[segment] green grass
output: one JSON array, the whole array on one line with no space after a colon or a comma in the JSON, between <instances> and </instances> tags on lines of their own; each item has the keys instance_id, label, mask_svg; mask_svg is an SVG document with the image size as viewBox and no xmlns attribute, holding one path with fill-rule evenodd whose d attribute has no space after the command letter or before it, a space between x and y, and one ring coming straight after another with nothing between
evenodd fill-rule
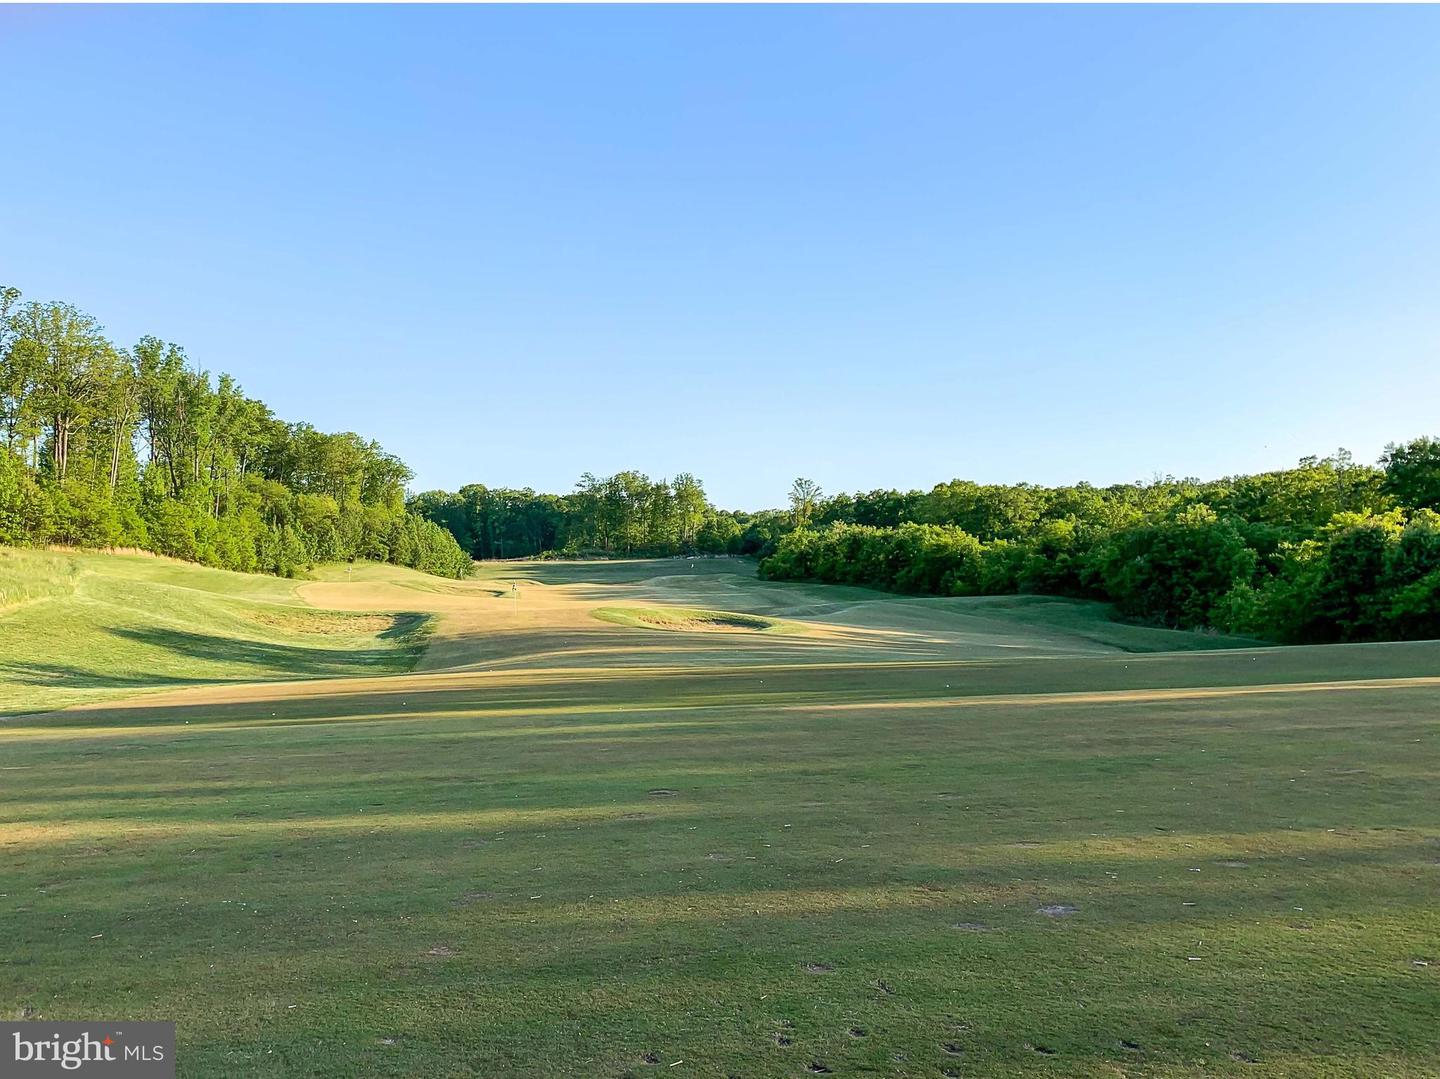
<instances>
[{"instance_id":1,"label":"green grass","mask_svg":"<svg viewBox=\"0 0 1440 1079\"><path fill-rule=\"evenodd\" d=\"M1100 645L1134 653L1169 651L1205 651L1245 647L1264 647L1266 643L1214 632L1187 632L1117 620L1108 604L1034 595L967 598L958 602L966 604L971 611L1047 631L1064 630Z\"/></svg>"},{"instance_id":2,"label":"green grass","mask_svg":"<svg viewBox=\"0 0 1440 1079\"><path fill-rule=\"evenodd\" d=\"M0 716L37 712L76 703L192 683L270 680L409 670L423 646L428 620L423 614L359 615L316 611L301 604L291 580L234 573L148 556L0 549Z\"/></svg>"},{"instance_id":3,"label":"green grass","mask_svg":"<svg viewBox=\"0 0 1440 1079\"><path fill-rule=\"evenodd\" d=\"M376 583L400 586L417 592L444 595L466 595L469 590L465 583L408 568L380 562L358 561L354 563L341 563L323 564L314 568L310 575L313 580L361 584Z\"/></svg>"},{"instance_id":4,"label":"green grass","mask_svg":"<svg viewBox=\"0 0 1440 1079\"><path fill-rule=\"evenodd\" d=\"M1122 652L1202 651L1263 646L1261 642L1215 633L1196 633L1117 621L1109 604L1036 595L943 598L902 596L859 587L758 581L750 563L719 559L687 563L680 559L651 563L651 578L642 578L637 563L600 564L611 571L608 587L629 587L634 595L665 603L742 612L810 623L831 624L842 629L908 635L914 645L929 645L928 654L969 659L988 652L1053 655ZM542 563L543 582L561 584L590 573L591 563Z\"/></svg>"},{"instance_id":5,"label":"green grass","mask_svg":"<svg viewBox=\"0 0 1440 1079\"><path fill-rule=\"evenodd\" d=\"M1440 1074L1440 643L1133 653L1094 638L1083 614L936 601L927 624L912 600L763 582L719 567L677 582L672 562L587 584L584 567L549 566L554 626L517 622L515 634L553 634L546 656L581 632L651 650L647 665L549 665L179 694L0 725L0 1015L177 1019L181 1076L806 1076L816 1064L839 1076L1432 1076ZM882 655L883 633L869 662L820 638L797 660L783 635L662 633L591 618L593 606L645 606L667 596L705 610L797 613L941 639L934 656ZM541 598L523 587L519 614L477 585L477 620L494 604L494 635ZM978 627L1037 639L1014 659L989 649Z\"/></svg>"}]
</instances>

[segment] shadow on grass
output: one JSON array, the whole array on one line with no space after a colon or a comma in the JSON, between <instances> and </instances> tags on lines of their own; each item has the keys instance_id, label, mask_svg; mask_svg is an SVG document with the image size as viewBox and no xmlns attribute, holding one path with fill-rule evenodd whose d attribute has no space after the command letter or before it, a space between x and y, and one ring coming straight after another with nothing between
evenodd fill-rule
<instances>
[{"instance_id":1,"label":"shadow on grass","mask_svg":"<svg viewBox=\"0 0 1440 1079\"><path fill-rule=\"evenodd\" d=\"M897 1021L891 1006L948 1032L957 995L974 1009L991 981L1003 984L1002 1001L972 1044L998 1051L1013 1029L1066 1030L1072 1060L1089 1044L1101 1059L1127 1060L1120 1035L1158 1047L1173 1044L1176 1014L1211 1015L1209 1026L1252 1048L1293 1042L1292 1051L1357 1051L1378 1033L1423 1055L1434 1044L1428 986L1403 960L1417 948L1428 894L1405 863L1429 849L1404 836L1382 849L1317 853L1311 836L1297 835L1277 881L1265 865L1189 873L1194 857L1080 859L1062 851L1008 852L1002 841L982 845L969 865L937 863L922 832L896 836L876 855L831 846L846 830L829 829L813 848L796 834L780 846L774 804L732 800L732 813L690 812L648 819L524 820L429 828L366 820L378 803L436 797L428 776L413 775L419 786L365 788L353 778L336 788L356 813L354 828L313 831L303 818L266 828L264 820L312 805L306 790L278 791L256 776L253 797L226 820L218 803L196 813L226 827L175 831L173 838L134 837L63 844L24 869L25 916L10 916L20 954L40 960L16 980L36 999L62 971L94 960L78 922L147 955L146 971L197 965L176 982L214 987L217 975L197 963L221 932L237 957L226 969L262 971L268 989L298 959L315 985L297 999L335 992L336 984L386 982L408 993L473 1001L477 983L500 999L535 994L527 1032L507 1035L517 1044L556 1038L565 1008L592 1010L631 992L649 1010L687 977L708 983L696 997L756 1000L757 984L805 1027L821 1027L838 991L866 1028L885 1029ZM1106 1008L1056 1019L1055 999L1105 999ZM1230 946L1204 951L1204 966L1188 967L1184 946L1213 934ZM1337 1021L1364 1001L1395 1029ZM1074 919L1050 920L1035 911L1055 901L1079 905ZM626 808L576 788L577 810ZM106 854L123 843L128 858L145 851L145 876ZM1378 945L1398 957L1387 969L1366 959ZM920 1044L916 1030L895 1032L897 1050ZM1289 1016L1284 1001L1304 992L1304 1017ZM823 979L803 972L812 959L835 965ZM1381 913L1385 920L1358 937L1352 927ZM439 962L426 950L442 943L456 950ZM490 802L509 807L514 791L493 791ZM1323 915L1293 912L1319 899ZM117 874L99 886L86 871ZM974 920L986 925L981 932L956 931ZM584 995L601 982L604 1001ZM1396 924L1416 927L1397 942Z\"/></svg>"},{"instance_id":2,"label":"shadow on grass","mask_svg":"<svg viewBox=\"0 0 1440 1079\"><path fill-rule=\"evenodd\" d=\"M591 667L642 668L658 666L690 667L698 671L739 664L867 662L944 658L942 646L883 637L879 633L771 634L711 631L608 624L597 618L594 628L567 628L561 631L516 629L494 634L449 638L441 634L427 663L434 669L565 666L572 669Z\"/></svg>"},{"instance_id":3,"label":"shadow on grass","mask_svg":"<svg viewBox=\"0 0 1440 1079\"><path fill-rule=\"evenodd\" d=\"M390 627L376 635L377 639L397 643L367 648L351 649L249 639L241 640L216 635L156 627L111 629L111 635L151 648L171 652L186 659L249 668L258 668L303 677L356 673L356 667L389 662L388 670L403 668L407 650L396 644L409 641L428 620L425 614L408 613L396 616ZM201 677L195 681L230 680ZM98 678L127 677L101 674ZM109 684L101 681L92 684Z\"/></svg>"},{"instance_id":4,"label":"shadow on grass","mask_svg":"<svg viewBox=\"0 0 1440 1079\"><path fill-rule=\"evenodd\" d=\"M410 670L425 648L433 617L429 614L407 612L393 616L392 625L375 636L385 643L365 648L328 647L229 637L160 627L113 627L108 634L152 652L166 653L185 661L215 665L216 670L174 673L155 670L152 658L142 653L129 658L128 669L100 670L69 663L0 659L0 680L24 686L77 689L155 690L258 679L294 679L398 673ZM0 718L36 714L39 709L22 705L0 710Z\"/></svg>"},{"instance_id":5,"label":"shadow on grass","mask_svg":"<svg viewBox=\"0 0 1440 1079\"><path fill-rule=\"evenodd\" d=\"M108 714L142 725L334 723L324 732L273 731L251 744L227 729L152 740L42 744L6 760L8 827L3 1005L83 1010L101 996L182 1016L182 1030L208 1032L190 1001L211 1011L225 1052L187 1060L194 1075L241 1074L229 1052L267 1053L287 1020L307 1044L327 1036L325 1014L343 1015L346 1037L307 1074L435 1074L461 1025L475 1029L479 1074L625 1074L552 1064L583 1013L589 1045L650 1044L677 1000L714 1009L692 1024L729 1056L755 1055L749 1074L798 1074L772 1061L776 1015L810 1038L833 1028L824 1058L841 1074L864 1072L872 1046L950 1067L952 1038L985 1074L1030 1074L1044 1045L1051 1075L1128 1072L1144 1046L1150 1074L1239 1074L1252 1056L1275 1060L1274 1074L1316 1074L1337 1055L1393 1054L1380 1063L1326 1074L1423 1074L1437 1047L1429 943L1435 823L1431 754L1366 711L1335 705L1344 733L1316 731L1314 694L1270 713L1246 710L1225 738L1186 739L1185 710L1149 704L1144 718L1086 707L1074 715L1075 744L1038 708L947 727L894 721L882 710L799 725L776 715L775 701L934 692L936 679L978 669L976 693L1037 680L1032 667L913 665L694 673L556 672L283 689L283 698L217 705L131 705ZM465 746L462 737L492 738L513 708L557 709L561 724L616 725L607 756L527 722L505 740ZM633 731L637 711L657 705L749 706L739 721L720 712L702 740L686 729ZM1259 678L1245 662L1157 661L1144 678ZM1092 762L1121 745L1133 756L1119 782L1097 780ZM246 999L274 1000L265 1031L233 1019ZM409 730L339 729L358 715L411 721ZM1337 652L1318 652L1284 670L1309 677L1334 664ZM1423 722L1427 703L1387 690L1390 707ZM1147 738L1175 745L1153 761L1135 743ZM401 1069L364 1054L415 1051ZM1080 908L1063 920L1037 913L1051 903Z\"/></svg>"},{"instance_id":6,"label":"shadow on grass","mask_svg":"<svg viewBox=\"0 0 1440 1079\"><path fill-rule=\"evenodd\" d=\"M1062 661L1030 657L988 660L876 662L868 659L824 665L801 662L713 664L688 670L672 667L564 667L547 670L503 666L490 671L437 671L397 684L379 680L339 681L330 686L247 691L243 699L228 701L174 699L159 707L142 699L47 716L45 727L162 726L191 721L219 724L316 721L411 720L441 713L457 719L571 711L572 717L619 711L642 713L761 706L775 714L788 707L842 704L885 711L913 700L940 716L995 696L1012 697L1006 704L1049 703L1099 704L1103 694L1155 689L1155 700L1130 702L1152 707L1188 689L1273 686L1277 702L1312 687L1358 680L1415 679L1412 690L1428 691L1440 645L1430 642L1410 645L1337 645L1265 650L1084 657ZM253 642L241 646L228 639L167 631L125 631L136 640L245 669L227 677L101 674L63 666L0 661L0 671L31 685L51 685L68 678L71 685L133 688L226 683L283 671L286 680L362 674L374 658L395 658L393 649L368 649L358 652ZM1372 689L1387 692L1407 687L1377 684ZM1303 700L1319 703L1313 691ZM758 638L734 635L741 642Z\"/></svg>"}]
</instances>

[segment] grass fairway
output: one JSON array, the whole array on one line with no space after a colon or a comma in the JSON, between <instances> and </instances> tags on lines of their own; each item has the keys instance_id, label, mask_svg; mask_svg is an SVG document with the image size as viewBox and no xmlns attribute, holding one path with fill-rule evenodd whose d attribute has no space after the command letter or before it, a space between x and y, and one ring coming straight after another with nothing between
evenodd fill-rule
<instances>
[{"instance_id":1,"label":"grass fairway","mask_svg":"<svg viewBox=\"0 0 1440 1079\"><path fill-rule=\"evenodd\" d=\"M330 570L306 584L243 577L213 603L290 611L434 613L435 630L415 672L360 678L243 663L203 685L0 723L0 1015L177 1019L182 1076L807 1076L1432 1076L1440 1073L1440 643L1278 649L1111 623L1097 606L1042 599L914 600L849 589L761 582L740 562L671 562L490 564L469 582L443 582L384 567ZM15 658L13 623L64 599L32 597L0 617L7 701L34 689L34 666L81 667L81 659ZM793 634L600 619L597 608L742 614L798 628ZM123 689L164 688L141 667Z\"/></svg>"}]
</instances>

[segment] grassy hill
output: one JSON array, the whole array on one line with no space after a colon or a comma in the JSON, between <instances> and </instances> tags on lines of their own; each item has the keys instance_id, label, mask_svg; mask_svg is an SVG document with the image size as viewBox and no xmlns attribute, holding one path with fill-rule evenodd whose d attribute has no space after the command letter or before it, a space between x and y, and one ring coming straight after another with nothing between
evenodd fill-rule
<instances>
[{"instance_id":1,"label":"grassy hill","mask_svg":"<svg viewBox=\"0 0 1440 1079\"><path fill-rule=\"evenodd\" d=\"M0 1013L55 1019L109 1014L179 1021L181 1075L594 1076L1415 1076L1438 1074L1440 809L1440 643L1277 648L1110 623L1098 606L1040 599L917 600L854 589L758 582L743 562L493 563L468 582L444 582L382 566L330 567L306 583L236 577L153 560L28 553L21 604L0 618L4 657L12 664L10 620L45 615L54 634L18 671L43 662L111 681L69 690L66 673L48 691L124 693L166 660L208 684L0 722ZM435 630L415 672L346 678L404 658L379 632L338 648L339 635L296 627L399 610L430 613ZM156 627L213 642L203 654L186 638L158 643ZM121 661L99 647L151 650Z\"/></svg>"},{"instance_id":2,"label":"grassy hill","mask_svg":"<svg viewBox=\"0 0 1440 1079\"><path fill-rule=\"evenodd\" d=\"M152 556L0 549L0 716L43 711L83 701L198 682L253 681L409 670L417 657L427 616L417 613L346 613L318 611L297 598L295 582L268 576L232 573Z\"/></svg>"}]
</instances>

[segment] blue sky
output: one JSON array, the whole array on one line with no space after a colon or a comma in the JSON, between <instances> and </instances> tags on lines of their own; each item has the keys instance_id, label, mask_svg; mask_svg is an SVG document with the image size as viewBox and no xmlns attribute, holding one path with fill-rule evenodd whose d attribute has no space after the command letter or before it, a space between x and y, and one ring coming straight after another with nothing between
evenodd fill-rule
<instances>
[{"instance_id":1,"label":"blue sky","mask_svg":"<svg viewBox=\"0 0 1440 1079\"><path fill-rule=\"evenodd\" d=\"M0 277L35 298L69 300L97 315L121 344L150 332L181 343L202 367L231 373L284 417L372 435L415 467L419 489L473 482L567 491L581 471L697 472L721 506L779 505L794 475L813 476L826 490L925 487L946 479L1121 482L1167 473L1208 476L1276 467L1344 445L1369 461L1391 440L1440 431L1440 11L1435 8L743 7L0 8Z\"/></svg>"}]
</instances>

